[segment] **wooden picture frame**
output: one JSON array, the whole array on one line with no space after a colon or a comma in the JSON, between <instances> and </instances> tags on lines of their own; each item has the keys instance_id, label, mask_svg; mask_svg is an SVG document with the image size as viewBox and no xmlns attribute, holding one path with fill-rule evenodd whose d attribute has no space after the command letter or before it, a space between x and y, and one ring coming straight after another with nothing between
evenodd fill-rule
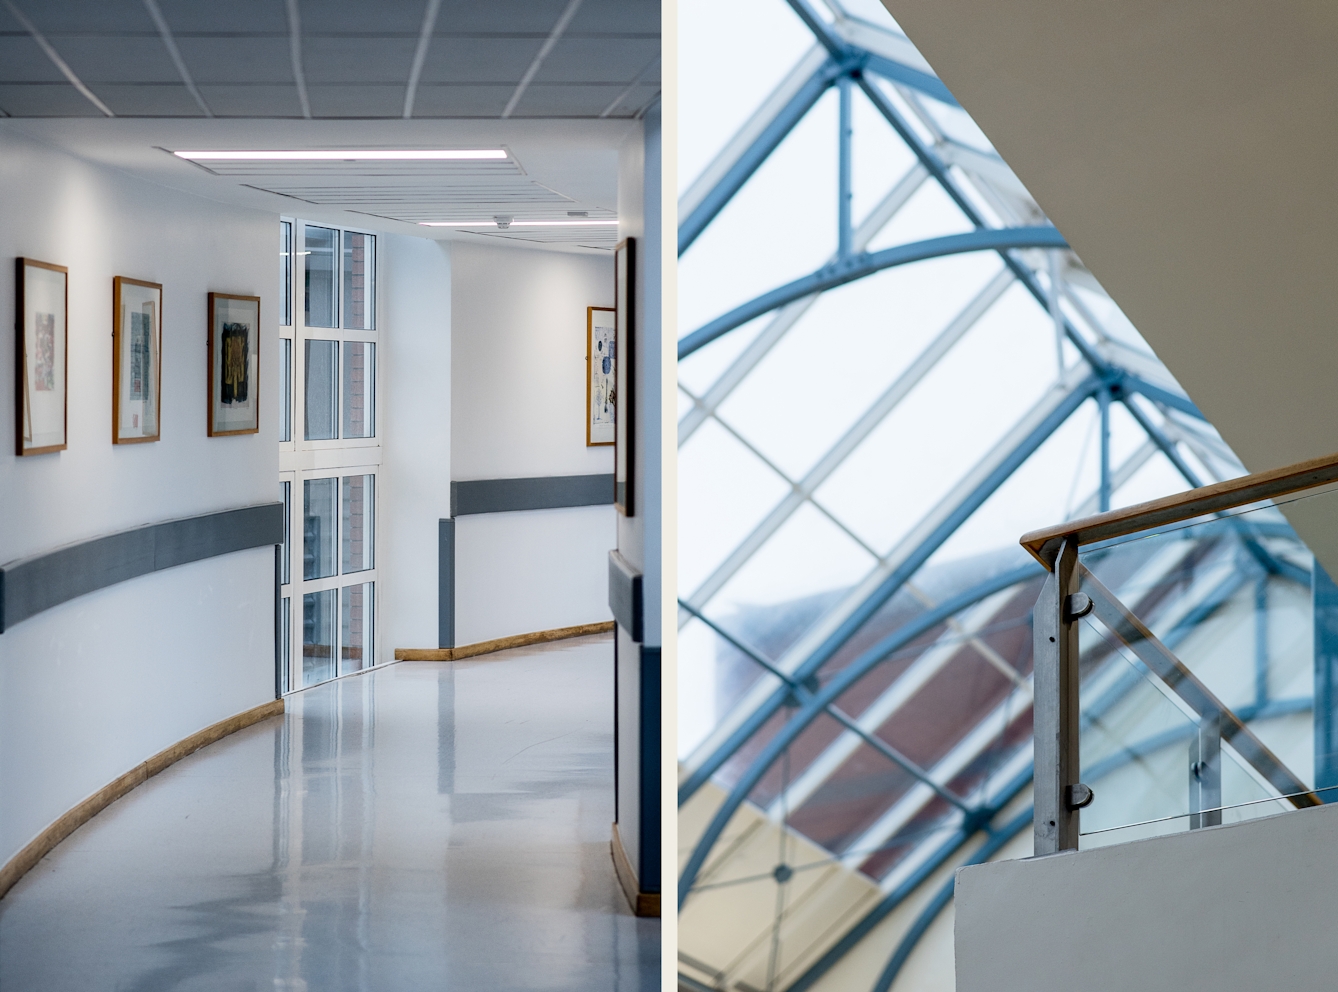
<instances>
[{"instance_id":1,"label":"wooden picture frame","mask_svg":"<svg viewBox=\"0 0 1338 992\"><path fill-rule=\"evenodd\" d=\"M43 454L65 450L68 438L68 267L18 256L16 260L16 381L16 455L23 456Z\"/></svg>"},{"instance_id":2,"label":"wooden picture frame","mask_svg":"<svg viewBox=\"0 0 1338 992\"><path fill-rule=\"evenodd\" d=\"M598 307L587 307L586 439L586 446L608 446L616 443L616 308Z\"/></svg>"},{"instance_id":3,"label":"wooden picture frame","mask_svg":"<svg viewBox=\"0 0 1338 992\"><path fill-rule=\"evenodd\" d=\"M617 245L615 252L615 397L615 507L629 518L634 515L635 391L634 375L635 361L636 246L635 239L629 237Z\"/></svg>"},{"instance_id":4,"label":"wooden picture frame","mask_svg":"<svg viewBox=\"0 0 1338 992\"><path fill-rule=\"evenodd\" d=\"M160 439L161 409L162 285L117 275L113 280L112 440L114 444L154 442Z\"/></svg>"},{"instance_id":5,"label":"wooden picture frame","mask_svg":"<svg viewBox=\"0 0 1338 992\"><path fill-rule=\"evenodd\" d=\"M207 395L208 409L207 434L212 437L259 433L260 323L260 297L210 292L208 296L208 380Z\"/></svg>"}]
</instances>

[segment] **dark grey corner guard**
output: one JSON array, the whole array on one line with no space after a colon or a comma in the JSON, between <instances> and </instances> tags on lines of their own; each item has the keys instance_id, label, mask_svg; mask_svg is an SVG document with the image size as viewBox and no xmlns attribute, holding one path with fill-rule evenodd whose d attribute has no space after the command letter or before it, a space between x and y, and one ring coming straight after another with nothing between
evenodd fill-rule
<instances>
[{"instance_id":1,"label":"dark grey corner guard","mask_svg":"<svg viewBox=\"0 0 1338 992\"><path fill-rule=\"evenodd\" d=\"M612 474L455 481L451 483L451 517L496 512L548 509L613 504L614 478Z\"/></svg>"},{"instance_id":2,"label":"dark grey corner guard","mask_svg":"<svg viewBox=\"0 0 1338 992\"><path fill-rule=\"evenodd\" d=\"M0 632L39 613L77 597L152 572L237 551L279 544L283 541L283 504L275 502L161 522L69 545L0 566Z\"/></svg>"},{"instance_id":3,"label":"dark grey corner guard","mask_svg":"<svg viewBox=\"0 0 1338 992\"><path fill-rule=\"evenodd\" d=\"M609 555L609 606L618 624L628 632L634 642L641 642L643 638L643 576L616 550L610 550Z\"/></svg>"}]
</instances>

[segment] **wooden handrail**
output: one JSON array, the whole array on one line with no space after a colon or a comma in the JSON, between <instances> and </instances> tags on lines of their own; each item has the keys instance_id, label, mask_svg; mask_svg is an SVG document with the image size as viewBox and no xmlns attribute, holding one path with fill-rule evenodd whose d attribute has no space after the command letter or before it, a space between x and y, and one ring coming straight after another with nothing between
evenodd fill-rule
<instances>
[{"instance_id":1,"label":"wooden handrail","mask_svg":"<svg viewBox=\"0 0 1338 992\"><path fill-rule=\"evenodd\" d=\"M1052 570L1055 557L1064 539L1073 538L1081 545L1112 539L1338 481L1338 452L1266 472L1249 475L1151 501L1029 532L1020 539L1021 545L1047 569Z\"/></svg>"}]
</instances>

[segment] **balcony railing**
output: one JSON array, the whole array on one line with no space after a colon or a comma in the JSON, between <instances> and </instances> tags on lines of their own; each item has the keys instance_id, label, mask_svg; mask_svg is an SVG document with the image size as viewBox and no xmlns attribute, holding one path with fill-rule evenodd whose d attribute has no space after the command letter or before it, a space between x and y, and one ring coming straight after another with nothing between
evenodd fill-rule
<instances>
[{"instance_id":1,"label":"balcony railing","mask_svg":"<svg viewBox=\"0 0 1338 992\"><path fill-rule=\"evenodd\" d=\"M1338 587L1290 525L1296 522L1313 540L1333 542L1317 549L1338 569L1338 454L1194 490L1027 534L1020 543L1050 571L1034 611L1035 855L1187 829L1194 829L1338 800Z\"/></svg>"}]
</instances>

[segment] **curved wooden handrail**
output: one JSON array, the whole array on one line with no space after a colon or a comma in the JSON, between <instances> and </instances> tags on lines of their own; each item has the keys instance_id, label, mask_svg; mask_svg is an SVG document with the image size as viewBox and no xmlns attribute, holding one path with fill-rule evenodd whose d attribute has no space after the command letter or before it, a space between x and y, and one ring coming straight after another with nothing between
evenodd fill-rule
<instances>
[{"instance_id":1,"label":"curved wooden handrail","mask_svg":"<svg viewBox=\"0 0 1338 992\"><path fill-rule=\"evenodd\" d=\"M1301 491L1338 481L1338 452L1269 471L1237 478L1151 501L1029 532L1020 539L1021 545L1047 569L1052 570L1055 558L1064 539L1074 538L1079 545L1099 542Z\"/></svg>"}]
</instances>

